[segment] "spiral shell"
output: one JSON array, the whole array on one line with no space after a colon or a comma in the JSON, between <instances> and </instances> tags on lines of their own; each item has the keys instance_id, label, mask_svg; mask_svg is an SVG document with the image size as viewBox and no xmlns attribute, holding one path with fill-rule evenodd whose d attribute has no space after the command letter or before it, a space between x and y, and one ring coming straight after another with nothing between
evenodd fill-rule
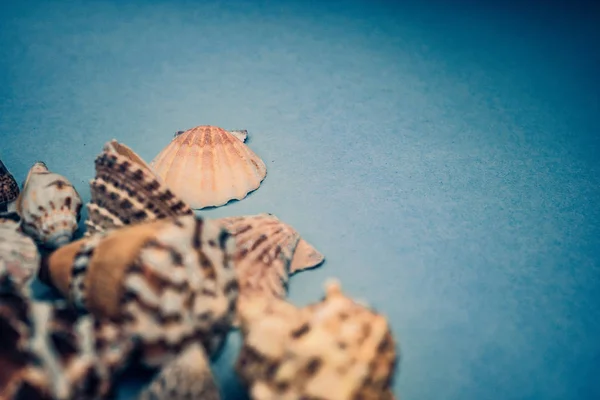
<instances>
[{"instance_id":1,"label":"spiral shell","mask_svg":"<svg viewBox=\"0 0 600 400\"><path fill-rule=\"evenodd\" d=\"M246 137L245 131L230 132L215 126L199 126L183 132L178 132L172 140L154 159L150 165L157 174L174 193L194 209L199 209L211 206L221 206L233 199L242 200L250 192L257 189L266 176L267 170L264 162L243 142Z\"/></svg>"},{"instance_id":2,"label":"spiral shell","mask_svg":"<svg viewBox=\"0 0 600 400\"><path fill-rule=\"evenodd\" d=\"M18 197L20 192L18 184L12 174L8 170L0 159L0 212L5 211L12 207L12 206Z\"/></svg>"},{"instance_id":3,"label":"spiral shell","mask_svg":"<svg viewBox=\"0 0 600 400\"><path fill-rule=\"evenodd\" d=\"M49 171L44 162L37 162L32 167L29 172L22 191L16 203L16 208L22 220L22 230L39 243L49 248L57 248L70 242L78 226L82 204L81 198L71 183L63 176Z\"/></svg>"},{"instance_id":4,"label":"spiral shell","mask_svg":"<svg viewBox=\"0 0 600 400\"><path fill-rule=\"evenodd\" d=\"M364 399L377 400L394 398L391 389L396 366L396 353L394 341L387 321L383 316L343 295L338 282L331 282L326 287L326 296L322 301L303 308L297 308L284 301L254 302L249 310L241 316L242 322L243 346L236 364L237 372L249 388L252 400L313 398L337 400Z\"/></svg>"},{"instance_id":5,"label":"spiral shell","mask_svg":"<svg viewBox=\"0 0 600 400\"><path fill-rule=\"evenodd\" d=\"M200 340L209 355L214 355L220 348L227 335L234 317L238 290L237 276L232 263L232 254L235 246L233 238L216 223L192 215L157 220L112 230L104 234L93 235L65 246L51 254L47 263L51 283L78 307L117 322L132 336L140 337L143 345L141 362L151 368L162 365L195 340Z\"/></svg>"},{"instance_id":6,"label":"spiral shell","mask_svg":"<svg viewBox=\"0 0 600 400\"><path fill-rule=\"evenodd\" d=\"M38 271L41 259L36 245L30 237L22 233L19 225L18 218L11 218L6 215L0 215L0 275L5 275L11 279L15 285L22 289L26 288L36 276Z\"/></svg>"}]
</instances>

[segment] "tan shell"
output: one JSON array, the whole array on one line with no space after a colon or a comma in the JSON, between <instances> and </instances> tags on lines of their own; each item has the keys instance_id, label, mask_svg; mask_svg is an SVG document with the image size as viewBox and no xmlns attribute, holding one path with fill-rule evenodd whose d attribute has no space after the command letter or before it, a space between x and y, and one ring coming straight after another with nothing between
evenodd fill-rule
<instances>
[{"instance_id":1,"label":"tan shell","mask_svg":"<svg viewBox=\"0 0 600 400\"><path fill-rule=\"evenodd\" d=\"M264 162L243 142L242 137L215 126L199 126L183 132L178 132L175 137L155 158L150 164L153 169L172 191L194 209L199 209L211 206L221 206L233 199L241 200L246 197L248 193L258 188L265 177L267 172Z\"/></svg>"},{"instance_id":2,"label":"tan shell","mask_svg":"<svg viewBox=\"0 0 600 400\"><path fill-rule=\"evenodd\" d=\"M22 191L16 203L16 209L21 218L22 230L39 243L49 248L57 248L71 241L74 234L78 227L82 202L78 193L70 182L63 176L49 171L46 165L42 162L37 162L32 167L29 172Z\"/></svg>"},{"instance_id":3,"label":"tan shell","mask_svg":"<svg viewBox=\"0 0 600 400\"><path fill-rule=\"evenodd\" d=\"M298 232L272 214L263 213L254 215L220 218L215 221L224 227L235 237L236 245L234 260L240 286L240 297L238 301L238 312L242 312L242 308L251 301L250 297L256 296L280 299L286 296L289 277L292 273L317 266L324 261L324 256L301 238Z\"/></svg>"},{"instance_id":4,"label":"tan shell","mask_svg":"<svg viewBox=\"0 0 600 400\"><path fill-rule=\"evenodd\" d=\"M236 364L236 371L247 385L253 400L316 398L335 400L368 399L372 400L393 399L391 388L396 366L396 355L395 344L388 324L385 318L366 307L358 304L343 294L338 283L333 282L326 285L326 295L323 301L299 309L284 301L254 302L249 310L241 316L242 322L243 346Z\"/></svg>"},{"instance_id":5,"label":"tan shell","mask_svg":"<svg viewBox=\"0 0 600 400\"><path fill-rule=\"evenodd\" d=\"M180 400L196 399L207 400L220 400L219 391L210 368L209 361L202 347L196 344L192 344L185 349L181 354L164 366L158 374L142 392L137 400L152 400L157 399Z\"/></svg>"},{"instance_id":6,"label":"tan shell","mask_svg":"<svg viewBox=\"0 0 600 400\"><path fill-rule=\"evenodd\" d=\"M113 139L105 144L103 151L95 160L96 177L90 181L91 201L87 204L88 216L85 222L87 229L86 235L92 234L136 223L174 216L192 214L190 207L174 195L160 180L142 158L127 146Z\"/></svg>"},{"instance_id":7,"label":"tan shell","mask_svg":"<svg viewBox=\"0 0 600 400\"><path fill-rule=\"evenodd\" d=\"M0 212L9 209L11 205L15 202L18 197L20 192L18 184L12 174L8 170L0 159Z\"/></svg>"},{"instance_id":8,"label":"tan shell","mask_svg":"<svg viewBox=\"0 0 600 400\"><path fill-rule=\"evenodd\" d=\"M41 258L36 245L30 237L20 232L20 227L17 221L0 216L0 276L7 275L13 283L22 289L26 288L37 275L39 269Z\"/></svg>"},{"instance_id":9,"label":"tan shell","mask_svg":"<svg viewBox=\"0 0 600 400\"><path fill-rule=\"evenodd\" d=\"M235 245L232 237L217 224L191 215L162 219L115 229L104 234L97 234L72 243L52 253L47 262L51 283L78 307L89 311L96 316L108 317L117 322L132 336L141 337L144 344L142 362L151 367L162 365L178 353L191 341L199 339L212 357L225 339L234 316L238 290L237 276L231 259Z\"/></svg>"}]
</instances>

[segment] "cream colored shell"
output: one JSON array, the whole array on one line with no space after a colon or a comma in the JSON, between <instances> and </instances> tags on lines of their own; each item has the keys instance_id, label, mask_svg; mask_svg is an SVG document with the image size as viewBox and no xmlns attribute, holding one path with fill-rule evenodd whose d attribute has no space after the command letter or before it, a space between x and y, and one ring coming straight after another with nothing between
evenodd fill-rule
<instances>
[{"instance_id":1,"label":"cream colored shell","mask_svg":"<svg viewBox=\"0 0 600 400\"><path fill-rule=\"evenodd\" d=\"M265 177L267 172L265 164L243 141L245 136L232 133L215 126L199 126L177 134L170 143L155 158L150 165L157 174L174 193L193 208L198 209L213 206L221 206L233 199L241 200L246 197L248 193L258 188Z\"/></svg>"},{"instance_id":2,"label":"cream colored shell","mask_svg":"<svg viewBox=\"0 0 600 400\"><path fill-rule=\"evenodd\" d=\"M70 182L63 176L49 171L45 163L37 162L32 167L29 172L22 191L17 201L16 209L21 218L22 230L42 245L51 248L56 248L69 243L78 227L82 202L78 193Z\"/></svg>"},{"instance_id":3,"label":"cream colored shell","mask_svg":"<svg viewBox=\"0 0 600 400\"><path fill-rule=\"evenodd\" d=\"M0 217L0 276L6 275L18 288L25 289L37 275L41 259L36 245L30 237L19 231L19 223L14 220Z\"/></svg>"}]
</instances>

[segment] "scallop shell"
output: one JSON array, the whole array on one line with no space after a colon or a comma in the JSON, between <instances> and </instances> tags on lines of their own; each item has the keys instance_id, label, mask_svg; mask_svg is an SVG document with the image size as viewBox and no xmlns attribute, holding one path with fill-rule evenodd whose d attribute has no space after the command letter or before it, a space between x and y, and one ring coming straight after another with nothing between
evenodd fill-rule
<instances>
[{"instance_id":1,"label":"scallop shell","mask_svg":"<svg viewBox=\"0 0 600 400\"><path fill-rule=\"evenodd\" d=\"M39 243L49 248L56 248L69 243L78 227L82 202L78 193L70 182L63 176L49 171L45 163L37 162L32 167L29 172L22 191L17 201L16 206L17 211L21 217L22 230Z\"/></svg>"},{"instance_id":2,"label":"scallop shell","mask_svg":"<svg viewBox=\"0 0 600 400\"><path fill-rule=\"evenodd\" d=\"M307 242L301 238L298 232L272 214L263 213L254 215L222 218L215 220L229 231L235 238L236 244L234 259L240 285L240 297L238 301L238 312L248 302L250 296L258 296L270 298L285 298L289 277L292 273L315 267L324 261L324 256Z\"/></svg>"},{"instance_id":3,"label":"scallop shell","mask_svg":"<svg viewBox=\"0 0 600 400\"><path fill-rule=\"evenodd\" d=\"M125 364L116 365L114 355L118 350L122 351L120 362L124 360L133 352L135 342L120 335L106 335L117 327L108 321L95 320L90 316L79 316L74 309L62 302L54 304L41 302L22 296L18 290L11 290L9 284L4 280L0 294L0 326L2 326L2 346L0 346L0 362L1 367L0 392L5 398L48 399L73 399L77 398L96 399L106 398L111 390L116 372L123 369Z\"/></svg>"},{"instance_id":4,"label":"scallop shell","mask_svg":"<svg viewBox=\"0 0 600 400\"><path fill-rule=\"evenodd\" d=\"M20 192L19 190L19 186L12 174L8 170L0 159L0 211L5 211L11 208L18 197Z\"/></svg>"},{"instance_id":5,"label":"scallop shell","mask_svg":"<svg viewBox=\"0 0 600 400\"><path fill-rule=\"evenodd\" d=\"M90 181L91 201L87 204L88 216L85 222L87 229L86 235L102 232L106 230L146 221L180 215L188 215L193 213L189 206L174 195L160 180L146 163L131 149L115 140L105 143L103 151L95 160L96 177Z\"/></svg>"},{"instance_id":6,"label":"scallop shell","mask_svg":"<svg viewBox=\"0 0 600 400\"><path fill-rule=\"evenodd\" d=\"M39 268L41 258L36 245L30 237L20 232L19 222L6 216L0 215L0 275L5 275L11 279L19 288L25 289L37 275Z\"/></svg>"},{"instance_id":7,"label":"scallop shell","mask_svg":"<svg viewBox=\"0 0 600 400\"><path fill-rule=\"evenodd\" d=\"M151 400L158 399L181 400L195 399L210 400L220 400L219 391L210 368L209 363L203 348L193 343L176 358L164 366L158 374L152 381L146 389L144 389L137 400Z\"/></svg>"},{"instance_id":8,"label":"scallop shell","mask_svg":"<svg viewBox=\"0 0 600 400\"><path fill-rule=\"evenodd\" d=\"M150 164L153 169L172 191L181 198L194 209L199 209L211 206L221 206L233 199L241 200L246 197L248 193L258 188L265 177L267 172L265 164L243 141L245 135L239 131L232 133L215 126L199 126L183 132L178 132L175 137L155 158Z\"/></svg>"},{"instance_id":9,"label":"scallop shell","mask_svg":"<svg viewBox=\"0 0 600 400\"><path fill-rule=\"evenodd\" d=\"M52 284L80 309L86 310L97 316L106 317L120 324L130 336L140 337L143 344L141 362L150 367L160 366L169 360L191 342L199 339L211 357L219 350L227 335L234 317L238 290L237 276L232 261L234 241L227 232L217 224L192 215L157 220L115 229L103 234L94 235L69 244L51 254L46 264Z\"/></svg>"},{"instance_id":10,"label":"scallop shell","mask_svg":"<svg viewBox=\"0 0 600 400\"><path fill-rule=\"evenodd\" d=\"M242 319L243 346L236 364L236 370L249 389L252 400L316 398L335 400L366 399L377 400L394 398L391 388L396 368L396 352L393 337L385 317L345 296L341 291L339 284L333 282L326 285L326 296L321 302L299 309L284 301L270 302L255 302Z\"/></svg>"}]
</instances>

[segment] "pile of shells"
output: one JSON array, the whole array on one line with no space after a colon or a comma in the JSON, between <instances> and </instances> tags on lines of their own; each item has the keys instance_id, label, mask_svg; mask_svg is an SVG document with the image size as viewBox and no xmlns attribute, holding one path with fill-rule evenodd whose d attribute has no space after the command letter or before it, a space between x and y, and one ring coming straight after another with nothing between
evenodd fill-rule
<instances>
[{"instance_id":1,"label":"pile of shells","mask_svg":"<svg viewBox=\"0 0 600 400\"><path fill-rule=\"evenodd\" d=\"M231 329L239 328L244 342L235 369L253 399L393 399L392 383L397 361L395 342L384 316L344 295L338 283L329 283L323 301L299 309L285 300L291 275L321 265L326 258L291 226L269 212L210 220L195 214L194 210L225 205L232 200L241 200L260 186L268 173L264 161L246 145L247 131L200 126L178 133L150 164L124 144L114 140L107 142L95 161L95 176L91 181L84 236L76 238L83 204L80 195L67 178L50 170L44 162L38 161L29 170L22 188L0 160L0 331L3 341L0 351L0 399L114 399L115 387L122 372L139 365L156 370L155 378L140 392L138 399L220 399L220 393L209 364L221 351ZM35 279L58 292L60 300L38 300L29 288Z\"/></svg>"}]
</instances>

